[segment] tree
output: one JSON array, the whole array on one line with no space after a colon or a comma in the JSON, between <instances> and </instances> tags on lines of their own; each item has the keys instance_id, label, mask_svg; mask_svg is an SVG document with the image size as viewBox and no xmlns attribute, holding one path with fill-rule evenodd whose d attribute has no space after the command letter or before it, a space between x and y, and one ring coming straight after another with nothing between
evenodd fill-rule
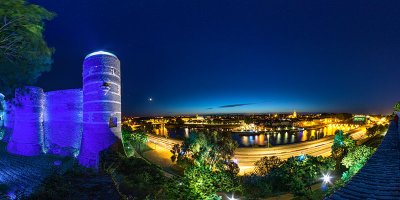
<instances>
[{"instance_id":1,"label":"tree","mask_svg":"<svg viewBox=\"0 0 400 200\"><path fill-rule=\"evenodd\" d=\"M373 126L369 128L367 128L366 133L369 137L375 136L377 132L377 126Z\"/></svg>"},{"instance_id":2,"label":"tree","mask_svg":"<svg viewBox=\"0 0 400 200\"><path fill-rule=\"evenodd\" d=\"M380 134L386 131L387 127L383 125L379 124L381 125L375 125L369 128L367 128L367 132L366 132L369 137L376 136L374 135Z\"/></svg>"},{"instance_id":3,"label":"tree","mask_svg":"<svg viewBox=\"0 0 400 200\"><path fill-rule=\"evenodd\" d=\"M254 119L250 116L246 116L244 119L244 121L246 124L250 124L254 123Z\"/></svg>"},{"instance_id":4,"label":"tree","mask_svg":"<svg viewBox=\"0 0 400 200\"><path fill-rule=\"evenodd\" d=\"M310 197L312 194L311 185L315 183L320 180L322 173L330 171L334 168L334 164L332 160L328 158L324 158L321 156L316 157L308 155L304 155L306 156L291 157L278 168L275 169L270 172L270 176L276 177L281 180L281 184L285 185L290 191L290 192L296 196L301 196Z\"/></svg>"},{"instance_id":5,"label":"tree","mask_svg":"<svg viewBox=\"0 0 400 200\"><path fill-rule=\"evenodd\" d=\"M118 160L119 162L118 166L115 171L118 173L119 183L119 188L120 192L129 197L131 197L126 199L146 199L146 197L150 197L150 199L160 199L156 197L162 188L165 183L166 179L164 176L160 167L152 164L143 159L139 158L132 157L128 158L123 157Z\"/></svg>"},{"instance_id":6,"label":"tree","mask_svg":"<svg viewBox=\"0 0 400 200\"><path fill-rule=\"evenodd\" d=\"M224 164L231 159L235 151L238 146L237 142L230 137L228 133L225 133L213 131L214 132L202 132L194 133L190 134L189 138L186 138L180 147L180 151L178 155L178 161L189 162L193 164L197 162L199 163L203 163L208 165L215 166L218 164Z\"/></svg>"},{"instance_id":7,"label":"tree","mask_svg":"<svg viewBox=\"0 0 400 200\"><path fill-rule=\"evenodd\" d=\"M133 131L131 127L129 125L125 124L122 127L122 136L125 149L128 155L131 155L130 151L132 151L131 146L133 145L138 153L140 154L142 153L141 149L141 145L146 143L148 142L148 138L147 134L143 131L141 130L137 130Z\"/></svg>"},{"instance_id":8,"label":"tree","mask_svg":"<svg viewBox=\"0 0 400 200\"><path fill-rule=\"evenodd\" d=\"M237 176L239 169L236 163L230 160L238 144L230 138L223 134L218 132L200 132L196 133L190 134L189 138L185 139L182 145L175 145L171 151L175 155L170 158L174 161L177 157L178 164L186 166L183 177L178 177L171 182L166 185L167 195L166 199L220 199L216 194L219 192L236 192L241 191L241 185Z\"/></svg>"},{"instance_id":9,"label":"tree","mask_svg":"<svg viewBox=\"0 0 400 200\"><path fill-rule=\"evenodd\" d=\"M336 117L341 120L346 121L351 121L353 116L352 114L348 113L338 113L340 114L336 114Z\"/></svg>"},{"instance_id":10,"label":"tree","mask_svg":"<svg viewBox=\"0 0 400 200\"><path fill-rule=\"evenodd\" d=\"M351 178L353 176L363 167L368 160L373 154L375 150L373 148L365 146L366 145L362 145L354 148L354 150L350 152L343 158L342 163L349 170L342 174L342 179L344 182L348 182Z\"/></svg>"},{"instance_id":11,"label":"tree","mask_svg":"<svg viewBox=\"0 0 400 200\"><path fill-rule=\"evenodd\" d=\"M347 154L349 152L355 147L355 141L352 140L348 134L343 134L343 130L339 130L335 135L332 147L331 146L332 150L331 152L332 156L336 163L335 168L337 173L340 174L344 171L344 167L342 165L342 160Z\"/></svg>"},{"instance_id":12,"label":"tree","mask_svg":"<svg viewBox=\"0 0 400 200\"><path fill-rule=\"evenodd\" d=\"M213 169L212 167L205 165L190 165L185 169L183 177L175 177L172 182L168 182L165 188L167 190L165 199L192 199L197 200L210 199L222 199L216 194L219 192L227 192L225 193L240 192L241 190L241 185L237 176L232 174L228 171L219 169Z\"/></svg>"},{"instance_id":13,"label":"tree","mask_svg":"<svg viewBox=\"0 0 400 200\"><path fill-rule=\"evenodd\" d=\"M48 47L44 39L43 33L45 20L50 20L54 17L54 13L48 11L40 6L28 3L24 0L1 0L0 3L0 91L8 97L12 95L15 88L34 83L41 74L50 70L52 62L51 57L54 51L54 49Z\"/></svg>"},{"instance_id":14,"label":"tree","mask_svg":"<svg viewBox=\"0 0 400 200\"><path fill-rule=\"evenodd\" d=\"M394 111L396 112L400 112L400 101L394 105Z\"/></svg>"},{"instance_id":15,"label":"tree","mask_svg":"<svg viewBox=\"0 0 400 200\"><path fill-rule=\"evenodd\" d=\"M132 135L132 141L135 145L137 150L138 150L139 154L142 154L141 145L147 143L148 141L148 137L146 133L141 131L137 131L139 132L134 132Z\"/></svg>"},{"instance_id":16,"label":"tree","mask_svg":"<svg viewBox=\"0 0 400 200\"><path fill-rule=\"evenodd\" d=\"M259 176L265 176L272 170L280 166L283 162L284 161L280 160L277 156L266 156L255 162L255 166L254 173Z\"/></svg>"},{"instance_id":17,"label":"tree","mask_svg":"<svg viewBox=\"0 0 400 200\"><path fill-rule=\"evenodd\" d=\"M182 118L178 117L175 122L177 123L175 124L181 125L185 124L185 122Z\"/></svg>"},{"instance_id":18,"label":"tree","mask_svg":"<svg viewBox=\"0 0 400 200\"><path fill-rule=\"evenodd\" d=\"M121 130L122 128L122 141L125 152L125 153L128 157L134 155L135 155L135 151L131 144L131 143L133 140L133 131L131 127L127 124L123 124Z\"/></svg>"}]
</instances>

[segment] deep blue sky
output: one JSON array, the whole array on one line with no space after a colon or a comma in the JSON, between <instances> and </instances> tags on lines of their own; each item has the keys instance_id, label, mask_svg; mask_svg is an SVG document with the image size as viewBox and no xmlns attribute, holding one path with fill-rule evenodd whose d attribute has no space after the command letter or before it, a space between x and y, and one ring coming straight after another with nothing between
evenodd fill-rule
<instances>
[{"instance_id":1,"label":"deep blue sky","mask_svg":"<svg viewBox=\"0 0 400 200\"><path fill-rule=\"evenodd\" d=\"M121 61L123 88L123 113L137 115L155 115L185 113L216 113L239 112L249 113L298 111L303 112L334 112L387 113L391 111L392 105L400 99L400 1L348 1L322 1L216 0L56 0L31 0L57 13L57 17L47 24L45 35L49 45L56 49L52 71L42 76L37 84L47 90L81 88L82 61L86 54L96 50L108 50L116 54ZM153 102L148 101L149 96L153 98Z\"/></svg>"}]
</instances>

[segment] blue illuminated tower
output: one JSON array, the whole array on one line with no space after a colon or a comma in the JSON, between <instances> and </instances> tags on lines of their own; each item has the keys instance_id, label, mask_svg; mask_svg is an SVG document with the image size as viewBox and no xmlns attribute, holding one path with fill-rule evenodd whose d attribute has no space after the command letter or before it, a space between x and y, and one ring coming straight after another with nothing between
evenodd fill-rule
<instances>
[{"instance_id":1,"label":"blue illuminated tower","mask_svg":"<svg viewBox=\"0 0 400 200\"><path fill-rule=\"evenodd\" d=\"M80 164L87 167L97 168L99 163L99 153L113 144L118 138L121 139L121 94L120 61L115 55L108 52L99 51L87 55L83 64L83 126L82 141L79 159Z\"/></svg>"}]
</instances>

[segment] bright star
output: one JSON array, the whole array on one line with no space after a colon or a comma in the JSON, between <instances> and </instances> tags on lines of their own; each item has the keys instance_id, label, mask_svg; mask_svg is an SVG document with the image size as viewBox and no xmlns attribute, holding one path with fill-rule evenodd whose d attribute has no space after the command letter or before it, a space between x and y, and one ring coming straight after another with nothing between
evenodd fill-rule
<instances>
[{"instance_id":1,"label":"bright star","mask_svg":"<svg viewBox=\"0 0 400 200\"><path fill-rule=\"evenodd\" d=\"M151 101L153 101L153 98L150 97L148 100Z\"/></svg>"}]
</instances>

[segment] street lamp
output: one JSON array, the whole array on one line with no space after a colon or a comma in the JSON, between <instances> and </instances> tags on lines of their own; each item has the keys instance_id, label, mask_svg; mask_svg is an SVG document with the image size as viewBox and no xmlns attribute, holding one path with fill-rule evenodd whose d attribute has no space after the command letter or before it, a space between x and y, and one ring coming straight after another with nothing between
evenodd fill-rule
<instances>
[{"instance_id":1,"label":"street lamp","mask_svg":"<svg viewBox=\"0 0 400 200\"><path fill-rule=\"evenodd\" d=\"M228 197L227 196L228 200L238 200L240 199L236 199L234 196L234 194L232 194L232 197Z\"/></svg>"},{"instance_id":2,"label":"street lamp","mask_svg":"<svg viewBox=\"0 0 400 200\"><path fill-rule=\"evenodd\" d=\"M323 174L323 177L321 179L323 180L323 184L327 184L332 182L331 181L332 178L328 172L327 174Z\"/></svg>"},{"instance_id":3,"label":"street lamp","mask_svg":"<svg viewBox=\"0 0 400 200\"><path fill-rule=\"evenodd\" d=\"M268 147L269 149L269 142L270 136L268 132L267 135L267 139Z\"/></svg>"}]
</instances>

